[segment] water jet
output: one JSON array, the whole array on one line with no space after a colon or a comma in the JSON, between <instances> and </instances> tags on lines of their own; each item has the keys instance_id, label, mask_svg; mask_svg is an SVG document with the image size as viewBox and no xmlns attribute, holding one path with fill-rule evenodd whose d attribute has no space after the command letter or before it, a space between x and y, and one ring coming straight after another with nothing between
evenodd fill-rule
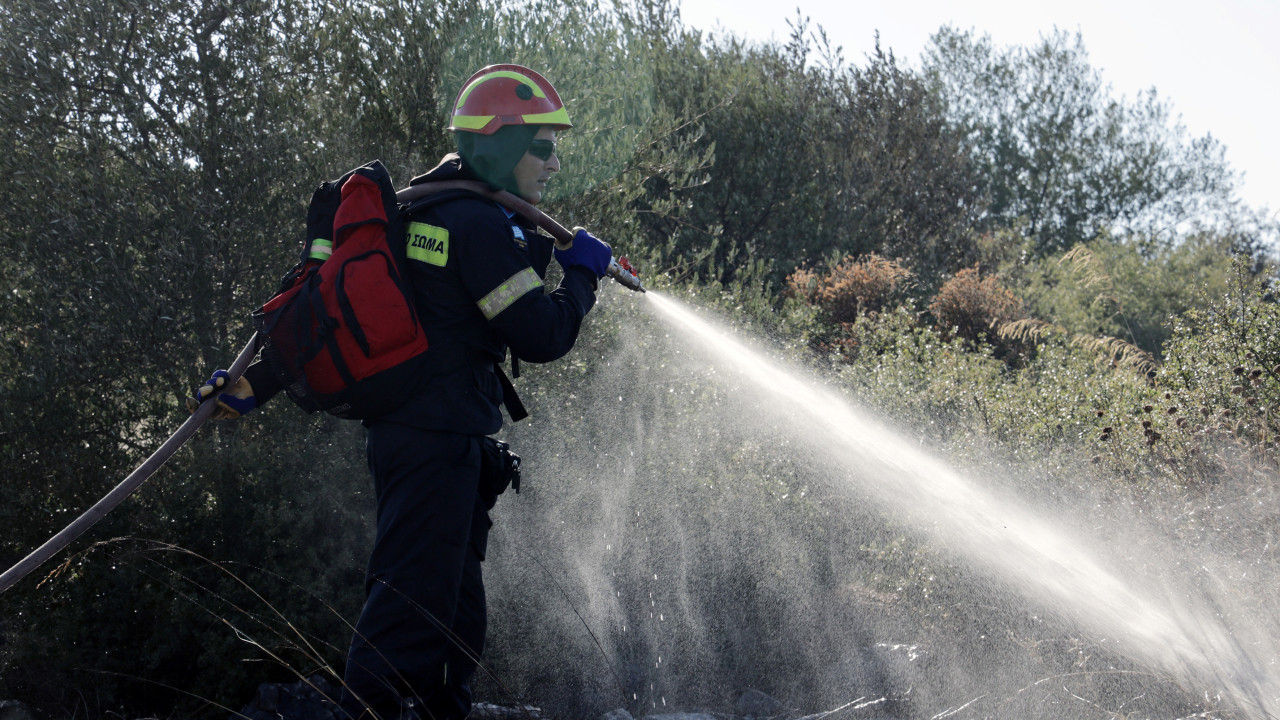
<instances>
[{"instance_id":1,"label":"water jet","mask_svg":"<svg viewBox=\"0 0 1280 720\"><path fill-rule=\"evenodd\" d=\"M551 563L582 590L587 620L611 642L634 694L652 711L676 696L687 703L731 690L730 684L770 683L775 696L789 698L820 691L827 708L839 705L840 682L875 686L898 699L888 705L899 717L930 716L961 705L980 715L1034 712L1039 718L1095 715L1108 702L1114 713L1132 699L1120 696L1136 687L1141 695L1151 687L1210 698L1250 719L1274 717L1280 712L1280 683L1276 682L1275 618L1250 616L1259 599L1212 578L1223 576L1198 552L1185 553L1162 538L1136 535L1147 547L1110 547L1099 534L1063 515L1049 516L930 455L916 440L858 407L818 374L770 358L741 335L657 291L632 306L651 308L651 326L630 325L627 352L606 359L592 388L583 391L600 399L586 408L571 443L534 422L518 446L535 448L529 466L546 468L555 483L539 487L536 509L507 506L509 534L496 527L496 541L525 542L534 537L562 546L567 554ZM946 601L935 607L917 594L909 617L893 616L908 594L922 592L927 597L932 577L910 577L905 583L868 573L865 558L916 553L918 562L898 566L941 568L953 586L966 586L968 608L957 608L955 590L936 590ZM1033 645L1034 654L1059 646L1079 658L1065 662L1063 677L1021 675L1015 645ZM1095 706L1075 708L1031 699L1087 675ZM1146 712L1176 712L1150 689ZM745 654L788 666L763 670ZM852 597L859 610L849 613L837 608ZM577 691L596 684L586 671ZM558 614L547 599L537 612ZM497 575L528 573L504 566Z\"/></svg>"}]
</instances>

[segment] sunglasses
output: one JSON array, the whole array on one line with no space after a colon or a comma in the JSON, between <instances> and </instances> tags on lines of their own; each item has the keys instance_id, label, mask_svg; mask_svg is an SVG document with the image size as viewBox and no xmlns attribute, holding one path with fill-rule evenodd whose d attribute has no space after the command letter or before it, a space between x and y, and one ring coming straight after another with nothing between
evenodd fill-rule
<instances>
[{"instance_id":1,"label":"sunglasses","mask_svg":"<svg viewBox=\"0 0 1280 720\"><path fill-rule=\"evenodd\" d=\"M534 157L544 161L548 160L556 151L556 141L536 139L531 141L526 152Z\"/></svg>"}]
</instances>

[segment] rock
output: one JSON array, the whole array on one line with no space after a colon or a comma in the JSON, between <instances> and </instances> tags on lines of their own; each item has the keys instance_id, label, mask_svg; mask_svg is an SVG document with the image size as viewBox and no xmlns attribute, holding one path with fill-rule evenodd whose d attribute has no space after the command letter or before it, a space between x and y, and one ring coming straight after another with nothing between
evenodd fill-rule
<instances>
[{"instance_id":1,"label":"rock","mask_svg":"<svg viewBox=\"0 0 1280 720\"><path fill-rule=\"evenodd\" d=\"M665 714L647 715L643 716L642 720L720 720L713 715L706 713L674 713L670 714Z\"/></svg>"},{"instance_id":2,"label":"rock","mask_svg":"<svg viewBox=\"0 0 1280 720\"><path fill-rule=\"evenodd\" d=\"M621 708L610 711L602 716L599 720L634 720L633 716L625 709Z\"/></svg>"},{"instance_id":3,"label":"rock","mask_svg":"<svg viewBox=\"0 0 1280 720\"><path fill-rule=\"evenodd\" d=\"M275 683L264 683L259 686L255 699L230 720L341 720L350 720L337 704L342 688L326 675L318 674L291 684ZM484 703L475 703L467 720L540 720L544 717L540 709L532 706L508 707ZM34 720L30 715L9 717L0 712L0 720Z\"/></svg>"},{"instance_id":4,"label":"rock","mask_svg":"<svg viewBox=\"0 0 1280 720\"><path fill-rule=\"evenodd\" d=\"M780 716L784 713L782 703L764 692L750 688L740 693L734 705L734 711L736 715L758 720Z\"/></svg>"},{"instance_id":5,"label":"rock","mask_svg":"<svg viewBox=\"0 0 1280 720\"><path fill-rule=\"evenodd\" d=\"M0 702L0 720L34 720L34 716L30 710L24 703L14 700L4 700Z\"/></svg>"},{"instance_id":6,"label":"rock","mask_svg":"<svg viewBox=\"0 0 1280 720\"><path fill-rule=\"evenodd\" d=\"M540 708L527 705L520 707L508 707L484 703L475 703L468 716L468 720L539 720L543 718Z\"/></svg>"},{"instance_id":7,"label":"rock","mask_svg":"<svg viewBox=\"0 0 1280 720\"><path fill-rule=\"evenodd\" d=\"M325 675L317 674L305 680L300 680L292 684L266 683L260 685L255 699L240 712L240 716L254 720L347 720L336 702L341 690L339 686Z\"/></svg>"}]
</instances>

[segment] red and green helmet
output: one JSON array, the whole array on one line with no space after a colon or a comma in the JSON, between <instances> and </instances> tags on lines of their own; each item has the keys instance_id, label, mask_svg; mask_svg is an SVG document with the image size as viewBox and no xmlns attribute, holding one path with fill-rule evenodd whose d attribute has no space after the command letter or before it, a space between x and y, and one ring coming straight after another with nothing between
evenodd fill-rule
<instances>
[{"instance_id":1,"label":"red and green helmet","mask_svg":"<svg viewBox=\"0 0 1280 720\"><path fill-rule=\"evenodd\" d=\"M483 68L466 81L455 102L449 131L491 135L502 127L512 125L548 125L557 130L566 130L572 127L568 115L556 90L542 75L528 68L513 64L497 64Z\"/></svg>"}]
</instances>

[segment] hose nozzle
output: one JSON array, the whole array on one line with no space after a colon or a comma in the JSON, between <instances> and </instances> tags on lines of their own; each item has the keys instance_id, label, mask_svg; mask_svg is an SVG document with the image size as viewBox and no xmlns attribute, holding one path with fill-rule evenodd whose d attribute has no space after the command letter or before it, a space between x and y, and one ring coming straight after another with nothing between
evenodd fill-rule
<instances>
[{"instance_id":1,"label":"hose nozzle","mask_svg":"<svg viewBox=\"0 0 1280 720\"><path fill-rule=\"evenodd\" d=\"M631 266L625 256L612 259L606 273L608 276L612 277L619 283L630 290L644 293L646 291L641 282L636 272Z\"/></svg>"}]
</instances>

